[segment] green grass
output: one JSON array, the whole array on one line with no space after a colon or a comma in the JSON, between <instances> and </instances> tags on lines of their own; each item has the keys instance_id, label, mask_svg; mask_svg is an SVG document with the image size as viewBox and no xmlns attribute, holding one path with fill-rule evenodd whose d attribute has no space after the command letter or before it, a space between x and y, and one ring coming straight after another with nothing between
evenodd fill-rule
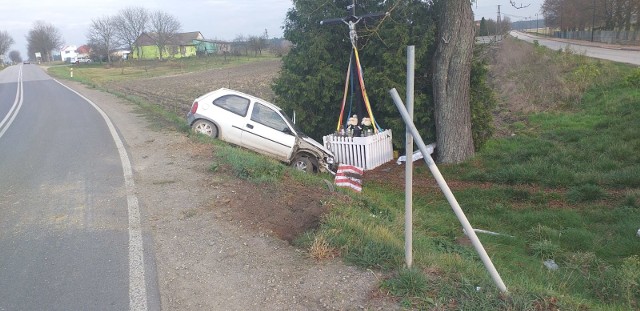
<instances>
[{"instance_id":1,"label":"green grass","mask_svg":"<svg viewBox=\"0 0 640 311\"><path fill-rule=\"evenodd\" d=\"M302 172L284 165L280 162L256 153L252 151L217 140L204 135L194 133L189 131L189 135L194 139L204 143L212 145L215 151L216 159L209 168L211 172L216 173L225 170L232 176L258 184L276 184L281 183L285 176L293 178L297 182L309 187L323 188L327 187L322 178L329 178L327 173L315 175Z\"/></svg>"},{"instance_id":2,"label":"green grass","mask_svg":"<svg viewBox=\"0 0 640 311\"><path fill-rule=\"evenodd\" d=\"M220 161L229 165L234 176L243 179L249 180L258 183L273 183L281 181L286 167L274 160L266 158L253 152L246 150L224 143L214 140L216 153L216 158ZM219 166L215 162L212 167L214 171Z\"/></svg>"},{"instance_id":3,"label":"green grass","mask_svg":"<svg viewBox=\"0 0 640 311\"><path fill-rule=\"evenodd\" d=\"M572 108L531 114L524 119L524 126L512 137L491 140L474 158L462 164L440 167L445 178L468 181L469 186L453 190L473 227L502 233L498 236L478 234L508 288L510 295L500 295L472 247L459 241L465 237L458 221L442 194L415 196L414 201L414 265L412 269L404 268L403 235L404 194L386 186L383 181L368 183L355 202L339 205L325 219L317 234L323 235L352 264L389 271L389 278L383 282L383 288L400 298L404 306L421 309L490 310L544 310L548 309L627 310L640 308L640 279L638 275L640 240L635 234L640 226L640 90L623 79L632 70L612 64L599 64L603 71L622 73L604 83L592 85ZM560 268L553 272L542 265L545 259L554 259ZM427 171L416 171L413 178L432 178ZM493 186L473 187L487 182ZM298 241L304 245L308 239Z\"/></svg>"},{"instance_id":4,"label":"green grass","mask_svg":"<svg viewBox=\"0 0 640 311\"><path fill-rule=\"evenodd\" d=\"M102 86L110 82L114 82L180 74L218 68L232 67L237 65L259 61L270 58L275 58L275 56L267 54L260 56L231 56L225 57L221 56L199 57L195 57L162 61L138 61L134 60L125 62L116 62L112 64L102 63L96 63L77 65L63 65L53 66L49 68L48 72L53 75L60 78L70 79L70 70L73 69L73 80L81 82L91 86Z\"/></svg>"},{"instance_id":5,"label":"green grass","mask_svg":"<svg viewBox=\"0 0 640 311\"><path fill-rule=\"evenodd\" d=\"M622 188L640 188L640 152L634 152L640 149L638 101L640 97L640 89L619 82L592 89L584 95L581 108L570 112L550 112L534 114L527 119L528 127L509 138L490 141L478 156L476 163L481 163L481 167L471 167L471 162L447 171L459 173L464 180L488 181L504 184L538 184L551 187L567 187L589 183L605 187Z\"/></svg>"}]
</instances>

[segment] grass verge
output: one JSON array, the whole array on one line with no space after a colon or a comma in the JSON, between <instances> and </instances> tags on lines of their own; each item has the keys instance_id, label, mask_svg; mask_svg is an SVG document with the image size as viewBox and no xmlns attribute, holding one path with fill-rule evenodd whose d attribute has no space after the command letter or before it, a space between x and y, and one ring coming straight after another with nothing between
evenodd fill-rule
<instances>
[{"instance_id":1,"label":"grass verge","mask_svg":"<svg viewBox=\"0 0 640 311\"><path fill-rule=\"evenodd\" d=\"M640 222L640 159L637 152L640 148L640 91L635 84L637 69L611 63L591 60L582 56L533 47L539 56L563 67L552 79L574 81L574 93L556 94L564 101L521 113L512 126L513 135L493 139L472 159L460 165L441 166L445 179L464 183L453 191L474 228L489 230L500 235L480 234L480 238L509 290L507 295L499 293L469 242L447 202L440 193L422 193L414 196L413 253L413 268L405 267L403 249L404 193L389 187L387 181L374 181L365 185L363 193L347 204L336 202L336 207L325 217L320 230L297 240L302 245L309 245L314 235L324 237L331 248L339 250L345 260L359 266L387 271L389 276L381 285L407 308L445 310L636 310L640 307L640 256L640 240L636 235ZM414 179L432 179L428 171L418 167L414 173ZM577 79L589 72L591 81ZM519 79L516 69L510 79Z\"/></svg>"}]
</instances>

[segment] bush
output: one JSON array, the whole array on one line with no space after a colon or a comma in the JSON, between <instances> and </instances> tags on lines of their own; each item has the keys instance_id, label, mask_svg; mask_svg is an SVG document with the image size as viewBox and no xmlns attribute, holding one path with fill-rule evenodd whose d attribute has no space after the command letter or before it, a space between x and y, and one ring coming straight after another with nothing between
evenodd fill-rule
<instances>
[{"instance_id":1,"label":"bush","mask_svg":"<svg viewBox=\"0 0 640 311\"><path fill-rule=\"evenodd\" d=\"M574 68L572 79L576 84L576 89L583 91L587 89L589 85L594 82L601 73L597 65L591 62L587 62L580 65L575 69Z\"/></svg>"},{"instance_id":2,"label":"bush","mask_svg":"<svg viewBox=\"0 0 640 311\"><path fill-rule=\"evenodd\" d=\"M487 64L486 60L476 57L473 62L471 72L471 82L470 87L472 131L472 135L474 143L474 148L478 150L491 138L494 132L492 112L496 105L496 100L494 92L489 86L487 81L488 73Z\"/></svg>"}]
</instances>

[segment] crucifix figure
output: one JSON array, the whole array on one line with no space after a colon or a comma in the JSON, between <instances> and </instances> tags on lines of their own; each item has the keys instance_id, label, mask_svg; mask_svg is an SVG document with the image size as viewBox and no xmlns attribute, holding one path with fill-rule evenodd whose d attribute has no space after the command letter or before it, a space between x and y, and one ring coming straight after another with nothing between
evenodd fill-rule
<instances>
[{"instance_id":1,"label":"crucifix figure","mask_svg":"<svg viewBox=\"0 0 640 311\"><path fill-rule=\"evenodd\" d=\"M366 92L363 75L357 48L357 35L356 26L360 21L377 20L390 14L388 13L372 13L359 16L356 15L356 0L353 0L352 4L346 7L351 11L351 15L344 17L327 19L320 22L321 25L327 25L346 24L349 28L349 37L351 42L352 48L349 67L345 84L345 91L343 99L341 112L339 118L337 131L343 129L344 110L348 92L348 87L351 80L351 100L360 93L359 101L355 108L355 115L362 116L368 116L376 133L379 131L372 113L371 108ZM351 108L347 116L348 118L351 114ZM363 113L363 105L367 113ZM354 78L358 80L354 83Z\"/></svg>"}]
</instances>

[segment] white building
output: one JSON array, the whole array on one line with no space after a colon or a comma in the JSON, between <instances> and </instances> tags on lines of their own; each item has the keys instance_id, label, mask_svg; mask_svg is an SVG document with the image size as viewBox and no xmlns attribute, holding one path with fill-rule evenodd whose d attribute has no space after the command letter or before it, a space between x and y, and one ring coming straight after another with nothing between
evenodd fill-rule
<instances>
[{"instance_id":1,"label":"white building","mask_svg":"<svg viewBox=\"0 0 640 311\"><path fill-rule=\"evenodd\" d=\"M76 62L76 61L78 57L77 48L74 44L69 46L65 46L60 52L62 61L66 62L67 63L71 63Z\"/></svg>"}]
</instances>

